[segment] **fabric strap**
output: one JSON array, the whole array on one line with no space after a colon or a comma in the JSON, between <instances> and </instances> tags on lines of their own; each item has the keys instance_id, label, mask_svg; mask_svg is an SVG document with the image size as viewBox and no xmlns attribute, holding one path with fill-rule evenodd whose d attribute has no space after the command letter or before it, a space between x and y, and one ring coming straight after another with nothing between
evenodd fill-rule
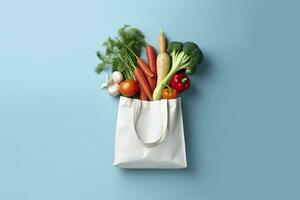
<instances>
[{"instance_id":1,"label":"fabric strap","mask_svg":"<svg viewBox=\"0 0 300 200\"><path fill-rule=\"evenodd\" d=\"M140 113L142 105L142 101L138 101L132 102L132 117L133 127L134 133L140 142L144 145L148 147L152 147L159 144L159 143L163 142L166 137L167 132L168 120L168 104L167 100L160 100L160 107L162 118L162 124L161 122L162 128L161 133L159 137L152 142L144 142L136 130L136 126Z\"/></svg>"}]
</instances>

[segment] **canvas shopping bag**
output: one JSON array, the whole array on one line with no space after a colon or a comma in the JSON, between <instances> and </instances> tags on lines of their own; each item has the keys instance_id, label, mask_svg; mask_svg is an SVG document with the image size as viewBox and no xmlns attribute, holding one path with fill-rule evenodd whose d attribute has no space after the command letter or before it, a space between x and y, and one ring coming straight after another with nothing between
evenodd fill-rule
<instances>
[{"instance_id":1,"label":"canvas shopping bag","mask_svg":"<svg viewBox=\"0 0 300 200\"><path fill-rule=\"evenodd\" d=\"M163 168L167 169L178 168L187 168L186 158L184 134L182 114L181 104L181 100L180 98L168 100L150 101L143 101L136 99L120 97L119 107L116 127L115 140L115 148L113 165L123 168Z\"/></svg>"}]
</instances>

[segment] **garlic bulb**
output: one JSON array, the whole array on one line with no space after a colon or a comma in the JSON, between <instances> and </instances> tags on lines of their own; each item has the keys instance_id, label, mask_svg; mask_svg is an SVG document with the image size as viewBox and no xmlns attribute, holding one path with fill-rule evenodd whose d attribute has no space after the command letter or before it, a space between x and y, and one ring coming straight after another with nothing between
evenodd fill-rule
<instances>
[{"instance_id":1,"label":"garlic bulb","mask_svg":"<svg viewBox=\"0 0 300 200\"><path fill-rule=\"evenodd\" d=\"M119 82L123 81L123 74L119 71L114 71L112 74L111 78L113 79L115 83L121 83Z\"/></svg>"},{"instance_id":2,"label":"garlic bulb","mask_svg":"<svg viewBox=\"0 0 300 200\"><path fill-rule=\"evenodd\" d=\"M108 90L108 94L112 96L115 96L119 95L120 91L119 93L119 84L118 83L115 83L108 85L107 90Z\"/></svg>"},{"instance_id":3,"label":"garlic bulb","mask_svg":"<svg viewBox=\"0 0 300 200\"><path fill-rule=\"evenodd\" d=\"M103 89L104 88L106 88L110 85L114 83L114 82L111 78L110 80L108 74L106 74L106 79L104 83L102 83L100 87Z\"/></svg>"},{"instance_id":4,"label":"garlic bulb","mask_svg":"<svg viewBox=\"0 0 300 200\"><path fill-rule=\"evenodd\" d=\"M122 72L116 73L114 72L113 74L115 79L111 78L106 74L106 80L105 82L101 84L101 88L104 89L102 88L107 88L108 94L111 96L116 96L120 94L119 90L119 86L118 82L115 82L120 80L123 79L123 75L121 73L121 77L119 73L120 73ZM118 72L117 70L116 72Z\"/></svg>"}]
</instances>

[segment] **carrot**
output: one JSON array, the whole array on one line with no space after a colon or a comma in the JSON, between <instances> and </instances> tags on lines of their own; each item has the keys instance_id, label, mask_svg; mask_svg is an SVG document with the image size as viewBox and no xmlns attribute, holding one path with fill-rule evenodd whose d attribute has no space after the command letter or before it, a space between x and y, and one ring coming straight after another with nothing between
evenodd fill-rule
<instances>
[{"instance_id":1,"label":"carrot","mask_svg":"<svg viewBox=\"0 0 300 200\"><path fill-rule=\"evenodd\" d=\"M144 91L149 99L150 100L152 100L152 93L146 78L145 77L144 73L143 72L140 67L136 67L134 70L134 73L135 77L140 85L140 90L144 90Z\"/></svg>"},{"instance_id":2,"label":"carrot","mask_svg":"<svg viewBox=\"0 0 300 200\"><path fill-rule=\"evenodd\" d=\"M151 78L151 77L146 76L147 80L149 84L149 86L151 90L152 94L154 90L155 89L157 80L156 77Z\"/></svg>"},{"instance_id":3,"label":"carrot","mask_svg":"<svg viewBox=\"0 0 300 200\"><path fill-rule=\"evenodd\" d=\"M137 58L137 63L139 66L143 71L145 75L150 77L152 78L154 77L154 73L151 71L149 67L142 58Z\"/></svg>"},{"instance_id":4,"label":"carrot","mask_svg":"<svg viewBox=\"0 0 300 200\"><path fill-rule=\"evenodd\" d=\"M157 86L161 80L167 75L170 69L170 56L165 52L166 50L166 39L165 35L161 30L161 33L159 37L160 52L157 57Z\"/></svg>"},{"instance_id":5,"label":"carrot","mask_svg":"<svg viewBox=\"0 0 300 200\"><path fill-rule=\"evenodd\" d=\"M152 93L155 87L156 83L156 79L153 73L153 77L148 76L149 74L149 70L151 71L148 65L141 59L139 60L142 60L143 64L139 63L140 65L138 66L144 66L142 67L141 68L144 73L145 76L146 74L146 78L151 90L151 94Z\"/></svg>"},{"instance_id":6,"label":"carrot","mask_svg":"<svg viewBox=\"0 0 300 200\"><path fill-rule=\"evenodd\" d=\"M148 45L147 44L146 50L146 54L148 63L150 68L153 73L156 73L156 53L154 48L152 47L154 46Z\"/></svg>"},{"instance_id":7,"label":"carrot","mask_svg":"<svg viewBox=\"0 0 300 200\"><path fill-rule=\"evenodd\" d=\"M156 75L151 71L149 67L142 58L139 58L129 47L125 46L123 46L127 49L136 57L136 61L140 68L142 69L146 76L148 76L152 78Z\"/></svg>"},{"instance_id":8,"label":"carrot","mask_svg":"<svg viewBox=\"0 0 300 200\"><path fill-rule=\"evenodd\" d=\"M142 89L141 88L141 84L139 84L140 91L139 94L139 99L142 100L148 101L148 98L144 90Z\"/></svg>"},{"instance_id":9,"label":"carrot","mask_svg":"<svg viewBox=\"0 0 300 200\"><path fill-rule=\"evenodd\" d=\"M156 82L157 80L156 75L157 71L156 66L156 55L155 50L152 45L147 45L146 50L147 59L150 69L155 75L153 78L147 77L148 82L152 92L153 92L156 86Z\"/></svg>"},{"instance_id":10,"label":"carrot","mask_svg":"<svg viewBox=\"0 0 300 200\"><path fill-rule=\"evenodd\" d=\"M149 69L149 66L147 65L145 65L144 68L141 67L141 71L142 70L144 74L146 79L147 79L147 84L148 82L151 92L152 94L154 90L156 85L156 76L153 76L151 79L151 77L146 75L147 73L144 69Z\"/></svg>"}]
</instances>

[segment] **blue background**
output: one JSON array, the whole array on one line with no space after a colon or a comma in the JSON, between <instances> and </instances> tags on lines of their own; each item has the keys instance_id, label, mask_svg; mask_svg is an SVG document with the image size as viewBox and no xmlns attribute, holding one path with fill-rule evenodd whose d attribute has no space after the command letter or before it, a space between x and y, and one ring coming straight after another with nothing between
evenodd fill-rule
<instances>
[{"instance_id":1,"label":"blue background","mask_svg":"<svg viewBox=\"0 0 300 200\"><path fill-rule=\"evenodd\" d=\"M153 1L68 1L41 1L35 0L19 1L11 0L0 3L0 196L0 200L47 200L146 199L154 199L253 200L299 199L300 175L299 141L300 137L299 117L300 109L299 77L300 69L299 53L300 39L299 17L300 1L294 0L277 1L265 0L250 1L246 0ZM117 29L126 23L137 27L145 33L147 41L157 46L157 36L162 28L170 40L195 41L200 45L206 56L201 68L192 78L192 89L183 96L183 103L189 168L185 170L122 170L112 167L114 132L118 100L110 97L98 87L105 76L96 76L93 71L98 61L94 51L102 49L101 44L108 36L114 36Z\"/></svg>"}]
</instances>

